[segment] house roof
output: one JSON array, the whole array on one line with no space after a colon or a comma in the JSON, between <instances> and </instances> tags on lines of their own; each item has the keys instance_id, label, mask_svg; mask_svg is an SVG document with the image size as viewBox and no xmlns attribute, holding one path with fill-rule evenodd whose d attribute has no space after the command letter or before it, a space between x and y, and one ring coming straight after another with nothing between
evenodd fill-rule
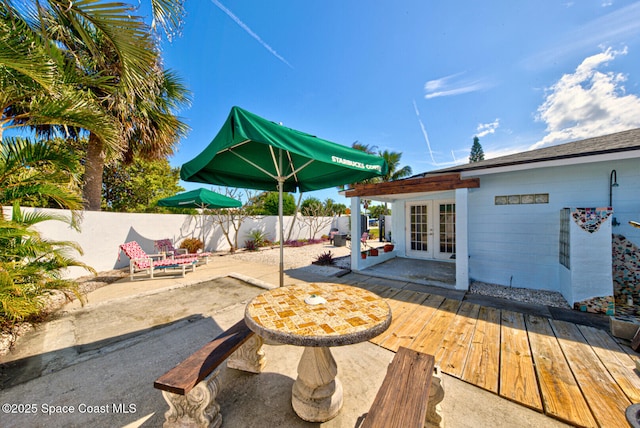
<instances>
[{"instance_id":1,"label":"house roof","mask_svg":"<svg viewBox=\"0 0 640 428\"><path fill-rule=\"evenodd\" d=\"M458 188L473 188L481 186L478 178L462 178L460 173L468 171L488 170L492 168L505 167L553 161L574 159L607 154L636 151L640 152L640 128L587 139L504 156L473 163L456 166L422 173L403 179L385 183L357 184L351 189L345 192L346 197L361 197L386 196L404 194L450 190Z\"/></svg>"},{"instance_id":2,"label":"house roof","mask_svg":"<svg viewBox=\"0 0 640 428\"><path fill-rule=\"evenodd\" d=\"M468 171L549 161L583 157L630 151L640 150L640 128L606 135L543 148L485 160L427 172L413 176L416 178L434 174Z\"/></svg>"}]
</instances>

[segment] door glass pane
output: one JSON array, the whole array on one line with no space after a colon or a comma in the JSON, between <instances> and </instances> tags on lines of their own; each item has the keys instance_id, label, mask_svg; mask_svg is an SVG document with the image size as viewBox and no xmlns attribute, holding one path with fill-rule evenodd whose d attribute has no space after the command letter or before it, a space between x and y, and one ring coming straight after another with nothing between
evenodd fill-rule
<instances>
[{"instance_id":1,"label":"door glass pane","mask_svg":"<svg viewBox=\"0 0 640 428\"><path fill-rule=\"evenodd\" d=\"M448 253L452 254L455 253L455 204L452 203L448 204L439 204L439 244L441 253Z\"/></svg>"},{"instance_id":2,"label":"door glass pane","mask_svg":"<svg viewBox=\"0 0 640 428\"><path fill-rule=\"evenodd\" d=\"M428 251L428 230L427 205L413 205L410 209L410 246L411 250L420 251Z\"/></svg>"}]
</instances>

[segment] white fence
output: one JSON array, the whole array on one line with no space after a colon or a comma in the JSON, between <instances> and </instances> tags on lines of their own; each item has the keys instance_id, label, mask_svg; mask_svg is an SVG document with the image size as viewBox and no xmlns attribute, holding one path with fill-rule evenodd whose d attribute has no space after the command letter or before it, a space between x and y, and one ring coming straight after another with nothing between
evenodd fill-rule
<instances>
[{"instance_id":1,"label":"white fence","mask_svg":"<svg viewBox=\"0 0 640 428\"><path fill-rule=\"evenodd\" d=\"M84 251L83 255L75 255L74 258L92 267L98 272L127 267L129 261L126 255L119 255L119 244L136 240L147 253L155 253L154 240L170 238L177 247L183 239L193 237L203 240L206 251L228 251L230 247L220 227L213 224L211 217L173 214L146 214L84 211L82 216L79 232L60 221L49 221L38 224L37 228L45 239L77 242ZM243 247L250 231L257 229L265 233L266 237L273 241L279 240L277 215L257 218L247 218L239 229L238 246ZM336 217L324 219L323 226L312 238L320 238L323 234L328 235L331 228L335 227L345 234L349 229L349 217ZM311 238L309 225L298 217L294 225L291 239ZM63 210L23 208L23 212L38 211L50 212L57 214L70 215L69 211ZM84 269L72 268L65 275L72 278L89 274ZM286 239L293 216L286 216L284 221ZM4 214L11 213L11 207L4 207Z\"/></svg>"}]
</instances>

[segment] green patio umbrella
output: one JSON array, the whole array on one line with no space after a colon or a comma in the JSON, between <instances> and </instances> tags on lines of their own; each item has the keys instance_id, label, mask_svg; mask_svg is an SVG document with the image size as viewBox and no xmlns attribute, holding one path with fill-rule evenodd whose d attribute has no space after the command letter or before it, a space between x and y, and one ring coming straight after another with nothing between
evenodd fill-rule
<instances>
[{"instance_id":1,"label":"green patio umbrella","mask_svg":"<svg viewBox=\"0 0 640 428\"><path fill-rule=\"evenodd\" d=\"M168 198L164 198L158 201L159 206L169 207L192 208L205 209L226 208L241 207L242 203L237 200L207 189L202 188L177 194ZM204 244L204 219L202 219L202 240Z\"/></svg>"},{"instance_id":2,"label":"green patio umbrella","mask_svg":"<svg viewBox=\"0 0 640 428\"><path fill-rule=\"evenodd\" d=\"M375 156L304 133L265 119L238 107L233 107L226 121L211 143L195 158L181 166L180 177L186 181L279 192L280 248L280 286L283 286L283 233L282 192L311 191L357 182L387 173L388 167L383 157Z\"/></svg>"},{"instance_id":3,"label":"green patio umbrella","mask_svg":"<svg viewBox=\"0 0 640 428\"><path fill-rule=\"evenodd\" d=\"M208 209L222 208L241 207L242 203L237 200L215 192L202 188L177 194L173 196L159 200L157 205L167 207L196 208L210 208Z\"/></svg>"}]
</instances>

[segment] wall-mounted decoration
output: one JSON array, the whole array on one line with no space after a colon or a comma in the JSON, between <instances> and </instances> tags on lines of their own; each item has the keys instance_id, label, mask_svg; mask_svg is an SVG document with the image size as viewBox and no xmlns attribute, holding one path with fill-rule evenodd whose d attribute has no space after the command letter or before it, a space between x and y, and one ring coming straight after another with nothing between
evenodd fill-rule
<instances>
[{"instance_id":1,"label":"wall-mounted decoration","mask_svg":"<svg viewBox=\"0 0 640 428\"><path fill-rule=\"evenodd\" d=\"M572 212L572 216L577 225L587 232L591 233L596 232L604 221L612 214L613 210L611 207L601 207L597 208L577 208Z\"/></svg>"},{"instance_id":2,"label":"wall-mounted decoration","mask_svg":"<svg viewBox=\"0 0 640 428\"><path fill-rule=\"evenodd\" d=\"M534 194L512 195L502 195L494 197L494 205L508 205L531 204L545 204L549 202L549 196L548 192L543 194Z\"/></svg>"}]
</instances>

